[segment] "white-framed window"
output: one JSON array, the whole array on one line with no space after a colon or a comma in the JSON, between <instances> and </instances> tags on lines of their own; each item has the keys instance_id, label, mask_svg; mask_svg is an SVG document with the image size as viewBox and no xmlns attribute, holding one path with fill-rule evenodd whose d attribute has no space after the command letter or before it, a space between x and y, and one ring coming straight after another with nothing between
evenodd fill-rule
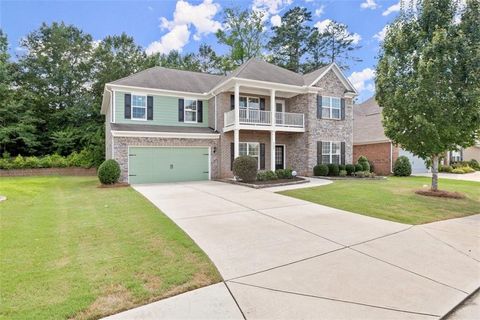
<instances>
[{"instance_id":1,"label":"white-framed window","mask_svg":"<svg viewBox=\"0 0 480 320\"><path fill-rule=\"evenodd\" d=\"M322 142L322 163L325 164L340 164L341 154L341 143L339 142Z\"/></svg>"},{"instance_id":2,"label":"white-framed window","mask_svg":"<svg viewBox=\"0 0 480 320\"><path fill-rule=\"evenodd\" d=\"M239 103L240 108L244 108L259 110L260 108L260 99L256 97L254 97L240 96Z\"/></svg>"},{"instance_id":3,"label":"white-framed window","mask_svg":"<svg viewBox=\"0 0 480 320\"><path fill-rule=\"evenodd\" d=\"M260 143L256 142L240 142L239 145L239 155L246 155L255 158L257 161L257 165L259 168L260 164L259 160L260 148Z\"/></svg>"},{"instance_id":4,"label":"white-framed window","mask_svg":"<svg viewBox=\"0 0 480 320\"><path fill-rule=\"evenodd\" d=\"M147 118L147 98L146 96L138 95L132 95L131 98L131 106L132 110L131 119L136 120L146 120Z\"/></svg>"},{"instance_id":5,"label":"white-framed window","mask_svg":"<svg viewBox=\"0 0 480 320\"><path fill-rule=\"evenodd\" d=\"M198 106L197 100L184 98L184 122L193 123L197 123L197 104Z\"/></svg>"},{"instance_id":6,"label":"white-framed window","mask_svg":"<svg viewBox=\"0 0 480 320\"><path fill-rule=\"evenodd\" d=\"M462 155L460 151L451 151L451 161L454 162L458 162L462 161Z\"/></svg>"},{"instance_id":7,"label":"white-framed window","mask_svg":"<svg viewBox=\"0 0 480 320\"><path fill-rule=\"evenodd\" d=\"M341 119L341 99L336 97L334 97L322 96L322 118L327 119Z\"/></svg>"}]
</instances>

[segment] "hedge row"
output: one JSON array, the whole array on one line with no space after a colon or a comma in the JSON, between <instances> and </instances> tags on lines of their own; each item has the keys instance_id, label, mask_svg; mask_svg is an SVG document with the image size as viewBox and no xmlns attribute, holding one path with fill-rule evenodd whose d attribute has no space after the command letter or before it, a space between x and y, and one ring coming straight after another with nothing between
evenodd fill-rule
<instances>
[{"instance_id":1,"label":"hedge row","mask_svg":"<svg viewBox=\"0 0 480 320\"><path fill-rule=\"evenodd\" d=\"M78 153L74 152L66 157L56 154L39 157L32 156L28 157L19 156L12 158L0 158L0 169L10 170L13 169L47 168L54 168L77 167L88 168L95 167L95 158L93 152L87 149L85 149Z\"/></svg>"}]
</instances>

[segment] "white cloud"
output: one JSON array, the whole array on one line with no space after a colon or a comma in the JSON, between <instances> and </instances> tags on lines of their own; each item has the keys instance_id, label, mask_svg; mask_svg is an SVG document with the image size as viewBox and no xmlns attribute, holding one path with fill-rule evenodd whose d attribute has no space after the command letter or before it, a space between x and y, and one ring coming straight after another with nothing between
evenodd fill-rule
<instances>
[{"instance_id":1,"label":"white cloud","mask_svg":"<svg viewBox=\"0 0 480 320\"><path fill-rule=\"evenodd\" d=\"M391 6L386 9L382 14L383 16L387 16L391 14L392 13L400 11L400 2L398 2L398 3Z\"/></svg>"},{"instance_id":2,"label":"white cloud","mask_svg":"<svg viewBox=\"0 0 480 320\"><path fill-rule=\"evenodd\" d=\"M366 1L360 4L360 7L364 9L369 9L373 10L379 7L379 5L374 1L376 0L366 0Z\"/></svg>"},{"instance_id":3,"label":"white cloud","mask_svg":"<svg viewBox=\"0 0 480 320\"><path fill-rule=\"evenodd\" d=\"M382 30L381 30L373 36L376 39L381 42L382 41L383 41L387 32L388 28L387 24L386 26L384 26Z\"/></svg>"},{"instance_id":4,"label":"white cloud","mask_svg":"<svg viewBox=\"0 0 480 320\"><path fill-rule=\"evenodd\" d=\"M253 10L264 11L269 14L273 15L277 14L280 11L286 6L291 4L293 0L254 0L252 6Z\"/></svg>"},{"instance_id":5,"label":"white cloud","mask_svg":"<svg viewBox=\"0 0 480 320\"><path fill-rule=\"evenodd\" d=\"M329 19L324 19L326 20L319 21L314 25L318 30L320 32L324 32L329 24L333 21Z\"/></svg>"},{"instance_id":6,"label":"white cloud","mask_svg":"<svg viewBox=\"0 0 480 320\"><path fill-rule=\"evenodd\" d=\"M215 32L221 28L221 23L213 19L220 9L220 5L210 0L205 0L201 3L197 5L193 5L186 1L182 0L177 2L173 16L173 20L170 21L164 17L160 17L160 29L169 31L158 40L152 43L146 49L147 54L152 54L158 52L163 53L167 53L172 50L177 50L181 51L184 46L188 43L191 33L190 28L195 26L196 32L193 36L194 40L199 41L203 35L207 35Z\"/></svg>"},{"instance_id":7,"label":"white cloud","mask_svg":"<svg viewBox=\"0 0 480 320\"><path fill-rule=\"evenodd\" d=\"M326 6L322 5L320 7L315 10L315 16L320 17L324 12L325 7Z\"/></svg>"},{"instance_id":8,"label":"white cloud","mask_svg":"<svg viewBox=\"0 0 480 320\"><path fill-rule=\"evenodd\" d=\"M158 52L163 53L167 53L173 50L180 50L189 42L190 32L187 25L179 25L173 27L170 31L161 37L160 41L155 41L150 44L146 49L146 54L153 54Z\"/></svg>"},{"instance_id":9,"label":"white cloud","mask_svg":"<svg viewBox=\"0 0 480 320\"><path fill-rule=\"evenodd\" d=\"M332 23L332 20L330 19L324 19L326 20L319 21L314 25L318 30L320 33L325 31L328 26ZM357 33L354 33L348 38L353 40L352 43L354 44L358 44L361 40L362 39L361 35Z\"/></svg>"},{"instance_id":10,"label":"white cloud","mask_svg":"<svg viewBox=\"0 0 480 320\"><path fill-rule=\"evenodd\" d=\"M373 80L375 76L375 71L370 68L366 68L361 71L357 72L353 72L348 78L353 85L357 90L358 92L367 91L373 92L374 90L374 85L372 81Z\"/></svg>"},{"instance_id":11,"label":"white cloud","mask_svg":"<svg viewBox=\"0 0 480 320\"><path fill-rule=\"evenodd\" d=\"M147 9L150 11L154 11L154 8L152 6L148 6Z\"/></svg>"},{"instance_id":12,"label":"white cloud","mask_svg":"<svg viewBox=\"0 0 480 320\"><path fill-rule=\"evenodd\" d=\"M270 21L273 26L280 26L281 24L281 17L279 15L275 15L271 17Z\"/></svg>"}]
</instances>

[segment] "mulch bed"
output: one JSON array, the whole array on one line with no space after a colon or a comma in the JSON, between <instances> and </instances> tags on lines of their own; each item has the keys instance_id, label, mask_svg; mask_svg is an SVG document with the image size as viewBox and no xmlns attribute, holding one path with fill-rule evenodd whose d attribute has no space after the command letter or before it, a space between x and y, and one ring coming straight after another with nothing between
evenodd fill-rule
<instances>
[{"instance_id":1,"label":"mulch bed","mask_svg":"<svg viewBox=\"0 0 480 320\"><path fill-rule=\"evenodd\" d=\"M129 183L125 182L117 182L119 183L111 184L101 184L97 187L100 188L115 188L126 187L130 186Z\"/></svg>"},{"instance_id":2,"label":"mulch bed","mask_svg":"<svg viewBox=\"0 0 480 320\"><path fill-rule=\"evenodd\" d=\"M253 188L264 188L282 186L299 184L306 183L309 181L301 177L296 177L292 179L281 179L265 181L255 181L250 183L246 183L239 181L235 181L231 179L221 180L221 181L229 183L241 185Z\"/></svg>"},{"instance_id":3,"label":"mulch bed","mask_svg":"<svg viewBox=\"0 0 480 320\"><path fill-rule=\"evenodd\" d=\"M382 176L368 177L348 176L344 177L336 176L312 176L312 178L322 179L329 180L360 180L386 180L387 178L386 176Z\"/></svg>"},{"instance_id":4,"label":"mulch bed","mask_svg":"<svg viewBox=\"0 0 480 320\"><path fill-rule=\"evenodd\" d=\"M451 192L443 190L434 191L430 190L418 190L414 192L420 195L427 196L444 198L459 199L463 199L466 197L462 194L457 192Z\"/></svg>"}]
</instances>

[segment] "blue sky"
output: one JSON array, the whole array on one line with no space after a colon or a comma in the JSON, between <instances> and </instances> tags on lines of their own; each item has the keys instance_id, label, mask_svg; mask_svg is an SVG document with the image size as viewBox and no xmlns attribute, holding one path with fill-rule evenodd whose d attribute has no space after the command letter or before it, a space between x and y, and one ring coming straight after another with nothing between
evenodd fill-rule
<instances>
[{"instance_id":1,"label":"blue sky","mask_svg":"<svg viewBox=\"0 0 480 320\"><path fill-rule=\"evenodd\" d=\"M334 1L310 0L243 0L239 1L225 0L149 0L74 0L48 1L0 0L0 26L7 34L9 38L11 56L20 55L19 40L31 31L36 29L44 22L62 21L76 26L93 36L94 40L100 40L106 36L125 32L135 38L136 42L150 52L158 51L165 52L171 49L178 49L184 52L197 51L199 45L204 42L211 44L221 53L226 49L217 45L214 31L220 26L222 8L234 6L264 10L267 24L277 24L280 16L289 8L296 6L304 6L313 12L312 25L323 26L329 19L347 24L361 48L355 55L364 61L351 64L350 69L345 72L360 92L359 101L365 100L374 93L373 80L373 72L380 42L382 29L395 18L399 9L398 0L338 0Z\"/></svg>"}]
</instances>

